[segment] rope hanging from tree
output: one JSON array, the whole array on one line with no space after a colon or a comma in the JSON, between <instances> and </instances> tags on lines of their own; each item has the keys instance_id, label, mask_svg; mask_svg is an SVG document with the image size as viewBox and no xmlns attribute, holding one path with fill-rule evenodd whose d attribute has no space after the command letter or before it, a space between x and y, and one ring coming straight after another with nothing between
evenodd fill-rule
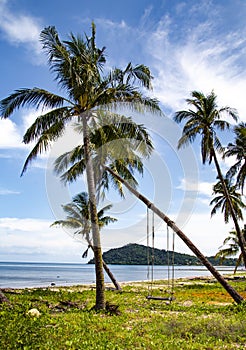
<instances>
[{"instance_id":1,"label":"rope hanging from tree","mask_svg":"<svg viewBox=\"0 0 246 350\"><path fill-rule=\"evenodd\" d=\"M152 281L148 285L148 294L147 299L160 300L165 300L170 302L175 299L173 298L174 290L174 259L175 239L175 235L173 231L172 240L172 251L170 251L170 237L169 228L167 224L167 268L168 266L167 273L167 279L168 291L167 289L168 296L163 297L161 296L154 296L153 293L154 270L155 254L155 248L154 244L155 240L155 229L154 216L154 212L152 211L151 237L151 248L150 245L150 217L149 208L147 207L147 225L146 229L147 233L147 273L147 277L148 281Z\"/></svg>"}]
</instances>

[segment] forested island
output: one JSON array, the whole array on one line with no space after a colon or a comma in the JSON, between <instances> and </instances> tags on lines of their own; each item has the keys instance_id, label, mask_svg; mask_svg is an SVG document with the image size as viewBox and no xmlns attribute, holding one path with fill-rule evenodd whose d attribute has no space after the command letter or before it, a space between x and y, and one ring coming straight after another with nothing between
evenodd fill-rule
<instances>
[{"instance_id":1,"label":"forested island","mask_svg":"<svg viewBox=\"0 0 246 350\"><path fill-rule=\"evenodd\" d=\"M103 259L106 264L125 265L148 265L148 248L149 250L149 256L151 262L152 249L144 245L134 244L128 244L122 247L111 249L108 251L103 253ZM174 252L174 265L201 265L199 259L192 255ZM168 254L169 256L169 261L171 261L173 256L173 252L168 252L163 249L154 248L154 265L168 265ZM230 266L235 266L236 259L226 259L223 261L223 265ZM220 265L220 260L211 255L208 259L213 265ZM87 264L94 264L94 259L91 259Z\"/></svg>"}]
</instances>

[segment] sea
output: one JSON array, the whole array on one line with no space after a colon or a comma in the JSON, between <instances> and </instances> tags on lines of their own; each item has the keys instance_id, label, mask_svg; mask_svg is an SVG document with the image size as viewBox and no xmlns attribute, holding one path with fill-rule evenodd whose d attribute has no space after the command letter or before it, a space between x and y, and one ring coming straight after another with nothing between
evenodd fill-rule
<instances>
[{"instance_id":1,"label":"sea","mask_svg":"<svg viewBox=\"0 0 246 350\"><path fill-rule=\"evenodd\" d=\"M95 283L95 265L74 263L51 263L29 262L0 262L0 288L31 288L38 287L61 286L66 286L90 284ZM174 278L181 278L201 276L211 276L211 273L203 266L176 266L171 271L169 266L155 266L153 269L153 279L167 279L174 274ZM152 279L150 268L144 265L108 265L118 282L140 281L144 281ZM234 268L226 266L218 266L217 268L221 274L232 273ZM108 277L105 273L105 282L110 282Z\"/></svg>"}]
</instances>

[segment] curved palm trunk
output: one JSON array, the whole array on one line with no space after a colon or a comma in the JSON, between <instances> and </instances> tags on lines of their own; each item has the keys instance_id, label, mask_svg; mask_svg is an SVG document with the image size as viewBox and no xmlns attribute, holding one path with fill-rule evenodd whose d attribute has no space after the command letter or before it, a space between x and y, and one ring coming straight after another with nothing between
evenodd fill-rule
<instances>
[{"instance_id":1,"label":"curved palm trunk","mask_svg":"<svg viewBox=\"0 0 246 350\"><path fill-rule=\"evenodd\" d=\"M85 157L86 165L86 171L88 188L90 213L92 233L93 245L95 262L96 284L96 302L95 309L105 309L105 295L104 278L102 256L102 252L100 238L100 233L99 229L97 212L96 197L96 193L94 181L94 173L90 153L90 149L88 133L87 116L85 113L82 117L83 124L84 146Z\"/></svg>"},{"instance_id":2,"label":"curved palm trunk","mask_svg":"<svg viewBox=\"0 0 246 350\"><path fill-rule=\"evenodd\" d=\"M138 198L149 208L157 215L166 222L168 226L172 228L174 232L178 235L191 250L199 259L202 263L207 268L220 284L221 284L234 300L238 304L244 300L242 296L235 291L226 281L223 277L213 266L208 260L198 249L189 239L175 224L172 220L171 220L151 202L145 197L136 190L129 185L126 181L113 171L110 168L106 167L106 170L109 172L128 188L128 190L134 194Z\"/></svg>"},{"instance_id":3,"label":"curved palm trunk","mask_svg":"<svg viewBox=\"0 0 246 350\"><path fill-rule=\"evenodd\" d=\"M114 285L116 289L116 290L120 291L122 290L119 284L115 278L113 274L106 263L105 263L103 259L102 264L103 262L103 267L105 271Z\"/></svg>"},{"instance_id":4,"label":"curved palm trunk","mask_svg":"<svg viewBox=\"0 0 246 350\"><path fill-rule=\"evenodd\" d=\"M110 279L114 285L116 289L116 290L120 291L122 290L118 282L111 271L108 266L105 262L106 261L102 260L103 266L104 269ZM87 241L89 245L89 246L93 251L94 253L94 248L91 241L88 238Z\"/></svg>"},{"instance_id":5,"label":"curved palm trunk","mask_svg":"<svg viewBox=\"0 0 246 350\"><path fill-rule=\"evenodd\" d=\"M246 268L246 248L245 250L246 245L245 240L243 236L242 232L239 226L237 218L227 189L224 179L224 178L221 171L218 160L214 148L212 151L213 157L217 172L219 178L223 187L224 193L227 199L229 205L232 218L234 222L235 228L237 235L238 239L238 243L240 247L242 255L245 268Z\"/></svg>"}]
</instances>

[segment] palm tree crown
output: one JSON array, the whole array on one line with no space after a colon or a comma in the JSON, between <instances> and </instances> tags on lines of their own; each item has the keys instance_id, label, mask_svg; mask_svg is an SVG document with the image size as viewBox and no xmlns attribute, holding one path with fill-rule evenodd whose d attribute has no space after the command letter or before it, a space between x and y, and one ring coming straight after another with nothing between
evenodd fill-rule
<instances>
[{"instance_id":1,"label":"palm tree crown","mask_svg":"<svg viewBox=\"0 0 246 350\"><path fill-rule=\"evenodd\" d=\"M216 101L217 97L213 91L209 94L205 96L202 92L194 91L193 90L191 99L186 99L187 104L194 108L192 109L179 111L175 113L174 119L178 124L185 120L186 122L183 128L182 136L178 143L178 148L194 141L198 135L201 135L201 149L202 161L204 164L207 160L210 164L213 158L214 148L220 152L224 149L223 148L219 139L216 134L216 130L224 130L229 128L230 124L226 120L221 119L223 115L229 115L233 120L237 121L237 113L235 109L228 107L223 107L218 109L217 103Z\"/></svg>"},{"instance_id":2,"label":"palm tree crown","mask_svg":"<svg viewBox=\"0 0 246 350\"><path fill-rule=\"evenodd\" d=\"M224 217L225 223L228 223L231 216L230 206L227 198L225 194L223 186L220 180L213 187L213 192L216 196L210 203L210 205L214 205L214 207L211 212L211 216L213 216L220 208L222 213L224 213ZM236 187L235 185L231 185L228 179L223 180L225 181L232 205L233 205L234 211L238 219L243 220L242 208L243 209L245 209L246 207L241 198L241 194L236 191Z\"/></svg>"},{"instance_id":3,"label":"palm tree crown","mask_svg":"<svg viewBox=\"0 0 246 350\"><path fill-rule=\"evenodd\" d=\"M105 190L109 190L109 183L118 191L120 195L124 197L122 184L106 170L105 166L109 167L126 180L135 188L137 185L137 181L134 176L134 170L141 174L143 173L143 167L142 158L149 157L153 149L152 141L143 125L137 124L130 118L110 113L110 117L98 114L97 123L97 128L90 128L89 136L91 147L91 155L93 163L94 175L95 183L97 187L98 199L100 196L104 197ZM61 176L61 180L65 183L75 181L84 171L86 164L85 158L84 145L80 145L58 157L55 162L55 172ZM76 130L81 133L81 125L77 124Z\"/></svg>"},{"instance_id":4,"label":"palm tree crown","mask_svg":"<svg viewBox=\"0 0 246 350\"><path fill-rule=\"evenodd\" d=\"M51 226L60 225L65 228L71 229L74 235L80 235L85 238L90 247L92 246L91 227L90 215L89 204L89 197L87 192L83 192L76 195L72 200L72 202L61 206L66 214L66 219L62 220L58 220L54 222ZM98 216L98 221L100 229L106 226L110 223L116 222L117 219L107 215L105 217L105 212L111 209L113 205L107 205L100 209L97 214Z\"/></svg>"},{"instance_id":5,"label":"palm tree crown","mask_svg":"<svg viewBox=\"0 0 246 350\"><path fill-rule=\"evenodd\" d=\"M243 257L241 252L240 254L240 248L238 238L236 231L230 231L229 236L225 238L224 242L223 240L223 245L220 247L218 252L215 256L216 258L220 258L221 264L226 258L231 257L233 257L239 254L238 258L237 259L234 271L235 274L237 270L237 269L243 262ZM245 227L242 231L245 241L246 239L246 230Z\"/></svg>"},{"instance_id":6,"label":"palm tree crown","mask_svg":"<svg viewBox=\"0 0 246 350\"><path fill-rule=\"evenodd\" d=\"M51 110L39 116L26 132L23 138L23 142L27 144L33 141L38 142L29 155L23 167L23 172L25 171L30 161L36 158L38 154L48 149L51 141L55 140L61 136L67 123L75 117L79 117L84 113L104 107L107 111L119 104L124 104L139 111L146 110L156 113L161 113L157 100L143 95L140 88L143 87L151 90L151 81L152 77L148 68L144 65L133 66L130 62L124 70L117 68L112 69L108 74L104 74L103 69L106 62L105 53L105 47L98 49L95 43L95 26L92 22L92 33L90 38L86 36L85 40L79 36L70 35L70 40L61 41L55 27L47 27L41 33L40 39L44 49L47 54L50 69L55 75L55 79L62 91L66 92L67 98L36 87L19 89L0 102L0 113L3 118L9 117L15 110L25 106L34 106L43 110L51 109ZM91 114L86 116L89 121Z\"/></svg>"},{"instance_id":7,"label":"palm tree crown","mask_svg":"<svg viewBox=\"0 0 246 350\"><path fill-rule=\"evenodd\" d=\"M66 214L66 219L62 220L58 220L54 222L51 226L55 226L59 225L72 231L73 234L82 236L86 241L88 246L84 253L82 254L82 258L86 258L90 248L94 253L93 241L91 232L92 230L90 216L89 201L89 197L87 192L83 192L76 195L71 202L67 204L62 206L64 211ZM110 216L105 215L105 211L110 210L113 205L107 205L100 209L97 214L98 218L98 224L100 229L111 223L118 220ZM103 267L106 272L117 290L122 290L119 284L115 278L112 272L103 260Z\"/></svg>"}]
</instances>

